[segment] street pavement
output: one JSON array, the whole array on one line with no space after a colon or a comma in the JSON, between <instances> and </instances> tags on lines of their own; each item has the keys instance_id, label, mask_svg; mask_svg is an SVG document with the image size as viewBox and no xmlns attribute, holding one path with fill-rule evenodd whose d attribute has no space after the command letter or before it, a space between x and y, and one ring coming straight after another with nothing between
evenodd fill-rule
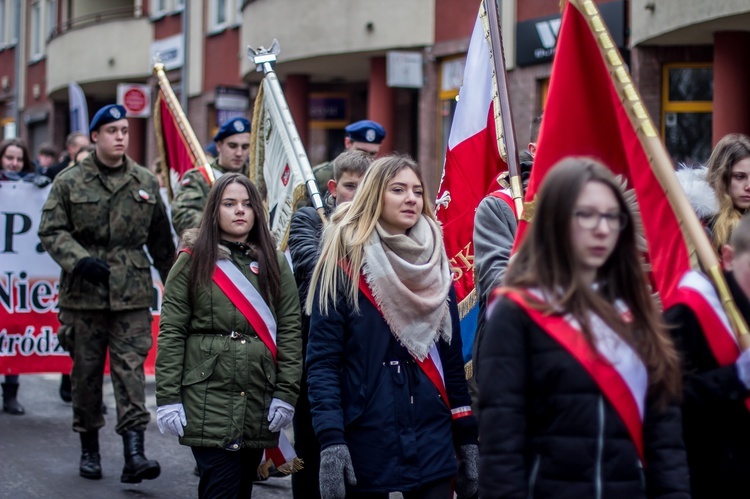
<instances>
[{"instance_id":1,"label":"street pavement","mask_svg":"<svg viewBox=\"0 0 750 499\"><path fill-rule=\"evenodd\" d=\"M160 434L155 422L154 376L147 377L147 405L152 413L152 420L147 429L145 440L146 457L158 460L161 466L161 477L138 484L124 484L119 481L124 461L122 439L114 430L116 419L112 386L108 376L104 379L104 402L107 407L106 424L100 431L100 452L102 457L103 479L89 480L79 477L80 441L78 435L72 431L72 404L61 401L58 392L60 375L45 374L40 375L21 375L18 399L26 409L26 415L14 416L0 411L0 498L108 499L127 498L131 499L188 498L197 497L198 478L193 474L195 464L190 449L179 444L177 438ZM252 497L259 499L291 498L291 477L282 477L255 484Z\"/></svg>"}]
</instances>

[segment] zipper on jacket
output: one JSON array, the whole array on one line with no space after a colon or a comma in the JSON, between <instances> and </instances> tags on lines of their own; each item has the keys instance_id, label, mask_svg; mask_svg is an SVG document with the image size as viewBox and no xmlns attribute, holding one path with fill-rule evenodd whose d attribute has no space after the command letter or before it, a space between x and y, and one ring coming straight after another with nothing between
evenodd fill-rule
<instances>
[{"instance_id":1,"label":"zipper on jacket","mask_svg":"<svg viewBox=\"0 0 750 499\"><path fill-rule=\"evenodd\" d=\"M537 455L534 460L531 471L529 479L528 490L528 496L527 494L528 499L533 499L534 495L534 491L541 459L541 455Z\"/></svg>"},{"instance_id":2,"label":"zipper on jacket","mask_svg":"<svg viewBox=\"0 0 750 499\"><path fill-rule=\"evenodd\" d=\"M604 441L604 401L602 396L599 396L598 413L599 425L597 439L596 459L595 466L595 499L602 499L602 479L601 475L602 471L602 465Z\"/></svg>"},{"instance_id":3,"label":"zipper on jacket","mask_svg":"<svg viewBox=\"0 0 750 499\"><path fill-rule=\"evenodd\" d=\"M646 481L645 474L643 466L643 464L640 459L637 459L636 464L639 472L639 476L641 481L642 488L645 494L646 488Z\"/></svg>"}]
</instances>

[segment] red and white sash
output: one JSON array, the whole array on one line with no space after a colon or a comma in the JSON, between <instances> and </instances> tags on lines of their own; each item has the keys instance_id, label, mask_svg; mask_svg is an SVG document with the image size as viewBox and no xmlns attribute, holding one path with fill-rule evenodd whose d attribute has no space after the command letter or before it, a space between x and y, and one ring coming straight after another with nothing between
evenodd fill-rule
<instances>
[{"instance_id":1,"label":"red and white sash","mask_svg":"<svg viewBox=\"0 0 750 499\"><path fill-rule=\"evenodd\" d=\"M489 196L499 199L505 202L509 207L514 215L517 216L515 205L512 197L512 193L510 189L505 188L490 192Z\"/></svg>"},{"instance_id":2,"label":"red and white sash","mask_svg":"<svg viewBox=\"0 0 750 499\"><path fill-rule=\"evenodd\" d=\"M678 290L676 298L676 304L682 304L690 308L698 320L704 336L715 359L719 365L723 367L735 363L740 354L739 345L719 298L713 286L706 276L696 271L690 271L685 274L678 285ZM744 400L746 408L750 411L750 396Z\"/></svg>"},{"instance_id":3,"label":"red and white sash","mask_svg":"<svg viewBox=\"0 0 750 499\"><path fill-rule=\"evenodd\" d=\"M273 314L265 301L258 291L241 271L229 259L218 259L213 276L214 282L246 319L271 353L275 363L277 362L277 354L276 339L277 325ZM302 469L302 462L297 456L283 429L279 434L279 446L271 449L265 449L258 471L259 478L264 479L273 473L275 469L284 474L289 474Z\"/></svg>"},{"instance_id":4,"label":"red and white sash","mask_svg":"<svg viewBox=\"0 0 750 499\"><path fill-rule=\"evenodd\" d=\"M591 376L626 426L640 458L644 463L643 419L648 381L646 368L631 347L626 343L598 317L592 318L591 324L598 348L593 349L580 330L580 325L570 317L547 314L530 306L528 299L534 300L529 294L498 287L493 293L493 301L500 296L505 296L518 304L537 325L555 340L578 361Z\"/></svg>"},{"instance_id":5,"label":"red and white sash","mask_svg":"<svg viewBox=\"0 0 750 499\"><path fill-rule=\"evenodd\" d=\"M437 347L437 344L433 344L427 357L423 360L414 357L415 361L435 387L448 408L451 412L451 417L455 420L464 417L470 416L472 413L470 406L451 407L450 400L445 385L443 368ZM363 274L359 280L359 289L378 311L382 316L382 312L373 295Z\"/></svg>"}]
</instances>

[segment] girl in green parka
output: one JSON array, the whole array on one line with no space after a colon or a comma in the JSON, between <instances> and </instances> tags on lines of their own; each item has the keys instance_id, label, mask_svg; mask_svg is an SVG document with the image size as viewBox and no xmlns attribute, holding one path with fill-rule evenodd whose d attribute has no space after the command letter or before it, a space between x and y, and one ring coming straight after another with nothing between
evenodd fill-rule
<instances>
[{"instance_id":1,"label":"girl in green parka","mask_svg":"<svg viewBox=\"0 0 750 499\"><path fill-rule=\"evenodd\" d=\"M283 254L275 249L260 194L255 186L242 174L224 174L212 187L200 229L183 233L183 249L166 281L161 315L156 366L157 423L162 432L180 437L180 444L191 446L200 473L199 498L250 497L253 479L265 448L273 448L278 444L279 432L291 424L299 388L302 358L300 332L300 311L295 280ZM228 276L241 292L231 300L216 279L215 274ZM248 319L236 305L244 298L255 295L248 301L262 319Z\"/></svg>"}]
</instances>

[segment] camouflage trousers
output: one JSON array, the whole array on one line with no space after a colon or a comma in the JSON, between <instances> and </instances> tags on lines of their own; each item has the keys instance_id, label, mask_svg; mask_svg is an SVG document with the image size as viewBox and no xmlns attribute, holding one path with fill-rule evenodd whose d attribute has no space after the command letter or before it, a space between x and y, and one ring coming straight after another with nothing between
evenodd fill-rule
<instances>
[{"instance_id":1,"label":"camouflage trousers","mask_svg":"<svg viewBox=\"0 0 750 499\"><path fill-rule=\"evenodd\" d=\"M105 422L102 412L102 386L106 356L109 349L111 379L113 384L117 415L116 432L120 434L130 430L144 430L151 418L145 404L145 387L144 362L152 344L151 324L152 316L148 309L115 312L109 311L83 311L66 309L60 311L59 318L62 325L67 327L66 337L67 347L73 359L71 375L73 414L73 431L80 432L96 430L104 426Z\"/></svg>"}]
</instances>

